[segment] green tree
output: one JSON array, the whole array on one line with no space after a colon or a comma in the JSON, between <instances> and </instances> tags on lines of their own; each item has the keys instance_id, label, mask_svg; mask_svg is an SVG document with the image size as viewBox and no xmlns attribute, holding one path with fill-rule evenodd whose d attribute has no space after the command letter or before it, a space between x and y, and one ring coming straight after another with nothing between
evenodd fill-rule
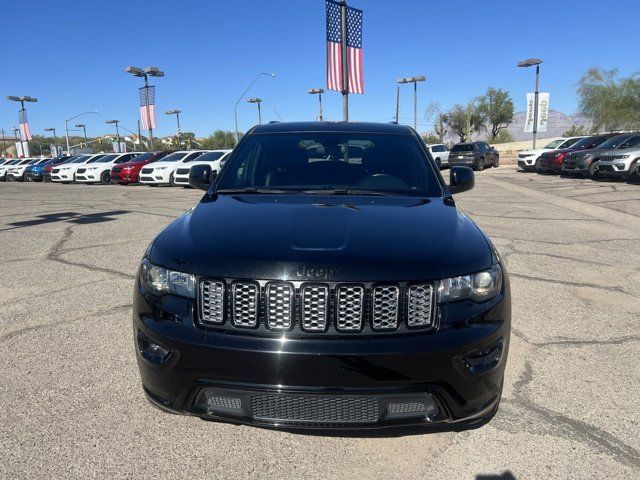
<instances>
[{"instance_id":1,"label":"green tree","mask_svg":"<svg viewBox=\"0 0 640 480\"><path fill-rule=\"evenodd\" d=\"M505 130L500 130L496 136L492 138L487 138L487 142L490 143L494 143L498 144L503 143L507 143L514 142L515 140L513 136L509 131Z\"/></svg>"},{"instance_id":2,"label":"green tree","mask_svg":"<svg viewBox=\"0 0 640 480\"><path fill-rule=\"evenodd\" d=\"M512 123L514 115L514 104L509 93L507 91L490 87L484 95L478 98L478 110L486 119L491 128L490 135L490 142L494 142L496 137L500 131L507 127Z\"/></svg>"},{"instance_id":3,"label":"green tree","mask_svg":"<svg viewBox=\"0 0 640 480\"><path fill-rule=\"evenodd\" d=\"M634 129L640 127L640 74L635 74L625 78L619 78L617 70L605 70L598 68L592 68L587 71L578 82L579 110L581 114L591 120L594 130Z\"/></svg>"},{"instance_id":4,"label":"green tree","mask_svg":"<svg viewBox=\"0 0 640 480\"><path fill-rule=\"evenodd\" d=\"M436 134L431 133L429 134L423 134L422 137L425 143L429 145L434 144L441 143L441 141L440 137Z\"/></svg>"},{"instance_id":5,"label":"green tree","mask_svg":"<svg viewBox=\"0 0 640 480\"><path fill-rule=\"evenodd\" d=\"M472 101L465 106L458 104L454 105L444 116L443 121L451 130L455 134L459 137L461 143L470 140L473 134L486 130L484 115L478 110L478 106L476 102Z\"/></svg>"},{"instance_id":6,"label":"green tree","mask_svg":"<svg viewBox=\"0 0 640 480\"><path fill-rule=\"evenodd\" d=\"M590 129L582 125L573 125L561 135L564 137L570 137L581 136L586 135L590 133Z\"/></svg>"},{"instance_id":7,"label":"green tree","mask_svg":"<svg viewBox=\"0 0 640 480\"><path fill-rule=\"evenodd\" d=\"M232 132L219 129L213 132L213 134L203 140L203 148L210 149L227 149L235 147L235 134Z\"/></svg>"}]
</instances>

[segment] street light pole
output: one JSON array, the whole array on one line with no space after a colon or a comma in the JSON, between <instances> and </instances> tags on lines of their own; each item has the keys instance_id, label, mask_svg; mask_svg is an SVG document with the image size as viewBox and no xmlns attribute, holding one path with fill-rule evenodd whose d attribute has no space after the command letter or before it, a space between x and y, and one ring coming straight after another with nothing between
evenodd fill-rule
<instances>
[{"instance_id":1,"label":"street light pole","mask_svg":"<svg viewBox=\"0 0 640 480\"><path fill-rule=\"evenodd\" d=\"M70 118L65 120L65 132L66 142L67 154L70 154L70 148L69 135L68 122L83 115L88 114L98 114L100 113L97 110L93 111L89 111L78 114Z\"/></svg>"},{"instance_id":2,"label":"street light pole","mask_svg":"<svg viewBox=\"0 0 640 480\"><path fill-rule=\"evenodd\" d=\"M539 80L540 64L544 61L540 59L533 58L518 62L517 67L525 68L533 66L536 66L535 81L534 102L534 106L533 131L532 129L533 137L533 149L537 148L536 147L536 142L538 122L538 109L539 87Z\"/></svg>"},{"instance_id":3,"label":"street light pole","mask_svg":"<svg viewBox=\"0 0 640 480\"><path fill-rule=\"evenodd\" d=\"M251 98L246 101L249 103L253 103L257 104L258 114L258 125L261 125L262 121L261 116L261 108L260 103L261 105L262 99L260 98Z\"/></svg>"},{"instance_id":4,"label":"street light pole","mask_svg":"<svg viewBox=\"0 0 640 480\"><path fill-rule=\"evenodd\" d=\"M417 83L426 80L425 76L412 76L414 77L409 77L398 79L397 82L399 84L414 83L414 130L418 131L417 130ZM399 90L398 92L398 98L399 96Z\"/></svg>"},{"instance_id":5,"label":"street light pole","mask_svg":"<svg viewBox=\"0 0 640 480\"><path fill-rule=\"evenodd\" d=\"M395 123L398 124L399 122L400 99L400 86L398 83L397 87L396 98L396 106Z\"/></svg>"},{"instance_id":6,"label":"street light pole","mask_svg":"<svg viewBox=\"0 0 640 480\"><path fill-rule=\"evenodd\" d=\"M262 75L274 77L277 75L274 73L269 73L261 72L256 76L235 103L234 108L235 133L236 145L239 141L238 121L237 116L237 107L239 103L257 80Z\"/></svg>"},{"instance_id":7,"label":"street light pole","mask_svg":"<svg viewBox=\"0 0 640 480\"><path fill-rule=\"evenodd\" d=\"M86 131L86 125L84 124L75 124L75 127L78 128L82 128L84 133L85 145L85 149L88 145L88 141Z\"/></svg>"},{"instance_id":8,"label":"street light pole","mask_svg":"<svg viewBox=\"0 0 640 480\"><path fill-rule=\"evenodd\" d=\"M57 144L56 129L54 128L45 128L44 131L51 132L53 132L53 146L55 150L56 151L50 153L54 156L56 156L58 155L57 148Z\"/></svg>"},{"instance_id":9,"label":"street light pole","mask_svg":"<svg viewBox=\"0 0 640 480\"><path fill-rule=\"evenodd\" d=\"M15 96L6 96L7 100L13 101L20 102L21 106L20 112L19 114L20 128L25 130L21 130L21 141L24 136L24 143L26 143L28 149L29 134L28 130L28 125L25 107L24 102L38 102L37 98L35 98L28 96L23 96L19 97ZM27 124L24 128L22 125L24 124Z\"/></svg>"},{"instance_id":10,"label":"street light pole","mask_svg":"<svg viewBox=\"0 0 640 480\"><path fill-rule=\"evenodd\" d=\"M319 105L319 115L317 119L319 121L323 121L322 97L323 92L324 94L324 89L320 88L314 88L308 90L309 95L310 94L316 94L318 95Z\"/></svg>"},{"instance_id":11,"label":"street light pole","mask_svg":"<svg viewBox=\"0 0 640 480\"><path fill-rule=\"evenodd\" d=\"M165 112L165 114L170 115L176 114L177 128L177 144L179 149L180 147L180 134L181 136L180 120L179 116L181 112L180 110L174 109L175 110L170 110Z\"/></svg>"},{"instance_id":12,"label":"street light pole","mask_svg":"<svg viewBox=\"0 0 640 480\"><path fill-rule=\"evenodd\" d=\"M118 123L119 125L119 120L108 120L104 123L109 124L115 124L116 132L116 140L118 147L118 152L120 152L120 141L119 128ZM126 151L126 141L125 143L125 153Z\"/></svg>"}]
</instances>

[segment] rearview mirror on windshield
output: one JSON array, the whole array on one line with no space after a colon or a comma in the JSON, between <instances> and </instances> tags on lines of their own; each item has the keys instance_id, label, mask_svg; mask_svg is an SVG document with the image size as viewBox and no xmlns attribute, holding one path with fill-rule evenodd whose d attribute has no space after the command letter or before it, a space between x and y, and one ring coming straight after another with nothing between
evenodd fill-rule
<instances>
[{"instance_id":1,"label":"rearview mirror on windshield","mask_svg":"<svg viewBox=\"0 0 640 480\"><path fill-rule=\"evenodd\" d=\"M464 166L453 166L450 170L450 182L449 189L452 194L459 193L470 190L474 187L475 182L474 173L471 168Z\"/></svg>"}]
</instances>

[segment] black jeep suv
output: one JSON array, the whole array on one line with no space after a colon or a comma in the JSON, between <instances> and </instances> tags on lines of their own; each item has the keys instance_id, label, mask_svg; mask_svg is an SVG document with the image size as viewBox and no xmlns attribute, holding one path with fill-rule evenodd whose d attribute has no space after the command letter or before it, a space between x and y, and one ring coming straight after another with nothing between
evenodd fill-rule
<instances>
[{"instance_id":1,"label":"black jeep suv","mask_svg":"<svg viewBox=\"0 0 640 480\"><path fill-rule=\"evenodd\" d=\"M172 223L149 245L134 285L133 333L144 392L152 403L165 410L227 421L290 428L367 428L444 423L472 426L492 417L500 400L509 342L511 309L508 274L489 238L456 207L452 194L473 188L473 172L467 167L452 167L448 187L420 137L409 127L388 124L316 122L269 124L252 128L232 152L221 172L212 172L209 165L194 166L190 173L190 185L208 190L199 204Z\"/></svg>"}]
</instances>

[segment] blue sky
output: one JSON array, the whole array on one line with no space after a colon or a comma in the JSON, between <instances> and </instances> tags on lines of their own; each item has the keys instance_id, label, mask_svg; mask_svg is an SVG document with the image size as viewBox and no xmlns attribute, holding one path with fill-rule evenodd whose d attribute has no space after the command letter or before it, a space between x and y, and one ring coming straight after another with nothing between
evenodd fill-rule
<instances>
[{"instance_id":1,"label":"blue sky","mask_svg":"<svg viewBox=\"0 0 640 480\"><path fill-rule=\"evenodd\" d=\"M13 56L5 59L0 77L0 126L9 129L17 123L17 104L3 99L7 95L28 95L38 97L40 103L28 105L33 133L41 133L46 126L63 130L64 119L86 110L98 110L101 114L82 117L91 136L110 131L103 121L114 117L133 130L137 119L137 89L142 81L123 73L125 65L158 65L167 76L156 80L158 112L176 108L182 110L182 128L202 136L218 128L233 129L233 104L257 72L276 72L277 78L261 77L249 94L263 98L263 120L278 120L277 111L284 120L312 120L317 113L317 101L305 91L325 84L325 35L324 0L181 0L121 0L99 1L2 0L3 53ZM364 10L365 95L351 95L352 120L390 121L394 114L396 78L424 74L428 80L419 87L419 117L423 117L428 102L437 102L445 108L483 93L490 85L508 90L514 98L517 110L524 110L524 93L533 89L533 71L514 67L518 60L530 57L543 57L541 91L551 92L551 108L572 114L576 109L575 83L588 67L618 68L623 76L638 71L640 1L632 0L603 1L599 0L538 0L532 3L518 0L349 0L350 5ZM326 119L341 119L341 95L331 91L323 96ZM255 106L242 102L238 108L240 129L245 130L257 121ZM411 123L413 109L409 87L404 87L400 119ZM158 135L174 134L175 119L160 113ZM423 119L419 131L431 129Z\"/></svg>"}]
</instances>

